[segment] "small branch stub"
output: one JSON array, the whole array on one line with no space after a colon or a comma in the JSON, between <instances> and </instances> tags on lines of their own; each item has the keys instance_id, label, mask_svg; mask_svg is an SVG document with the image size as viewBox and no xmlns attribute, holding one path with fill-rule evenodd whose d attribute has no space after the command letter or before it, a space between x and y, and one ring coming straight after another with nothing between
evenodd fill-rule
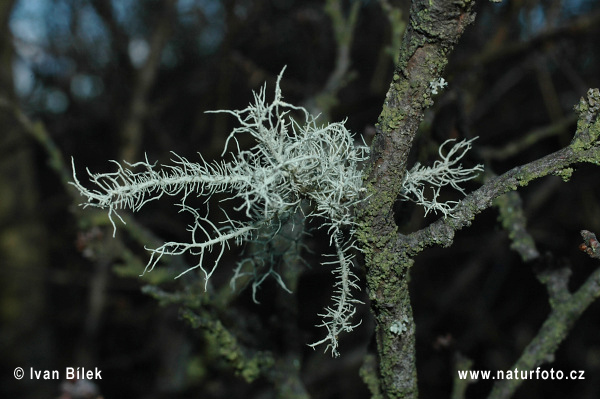
<instances>
[{"instance_id":1,"label":"small branch stub","mask_svg":"<svg viewBox=\"0 0 600 399\"><path fill-rule=\"evenodd\" d=\"M579 249L588 254L591 258L600 259L600 244L595 234L589 231L582 229L580 233L584 241L584 242L579 245Z\"/></svg>"}]
</instances>

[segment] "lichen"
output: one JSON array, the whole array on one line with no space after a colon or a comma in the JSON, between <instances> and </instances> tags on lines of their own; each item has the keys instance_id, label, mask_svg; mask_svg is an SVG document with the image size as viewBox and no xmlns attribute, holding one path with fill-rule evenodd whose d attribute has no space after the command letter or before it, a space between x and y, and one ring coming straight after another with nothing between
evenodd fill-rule
<instances>
[{"instance_id":1,"label":"lichen","mask_svg":"<svg viewBox=\"0 0 600 399\"><path fill-rule=\"evenodd\" d=\"M400 320L395 320L393 321L391 327L390 325L390 330L393 334L398 335L402 335L406 330L407 332L407 328L409 321L406 317L404 317Z\"/></svg>"},{"instance_id":2,"label":"lichen","mask_svg":"<svg viewBox=\"0 0 600 399\"><path fill-rule=\"evenodd\" d=\"M554 173L555 175L561 177L564 182L568 182L570 179L574 170L573 168L569 167L568 168L564 168L559 170Z\"/></svg>"}]
</instances>

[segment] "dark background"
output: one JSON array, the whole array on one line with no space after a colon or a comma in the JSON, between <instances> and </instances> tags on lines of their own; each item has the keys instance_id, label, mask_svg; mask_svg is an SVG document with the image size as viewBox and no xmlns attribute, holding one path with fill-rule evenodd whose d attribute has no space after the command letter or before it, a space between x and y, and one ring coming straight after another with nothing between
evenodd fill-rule
<instances>
[{"instance_id":1,"label":"dark background","mask_svg":"<svg viewBox=\"0 0 600 399\"><path fill-rule=\"evenodd\" d=\"M129 230L119 226L115 240L105 215L76 207L81 200L69 187L71 156L84 183L86 167L95 172L112 171L109 159L169 162L171 151L195 161L198 151L208 160L218 158L234 120L223 114L203 114L208 110L245 108L264 82L271 97L276 75L287 65L281 88L287 102L313 106L337 63L334 26L321 1L269 0L185 1L7 0L0 3L0 335L0 391L5 398L58 398L61 381L14 380L14 367L62 371L68 366L99 367L103 380L96 382L104 398L275 398L272 382L265 377L248 384L233 372L204 333L181 318L181 303L163 305L141 288L149 284L166 292L183 292L187 306L195 297L245 345L272 352L278 358L291 358L303 387L313 398L364 398L369 394L358 373L366 352L373 352L372 324L366 304L360 310L363 323L358 331L340 338L342 355L338 360L304 345L320 339L317 314L330 298L331 273L319 264L319 254L327 251L328 238L317 230L307 241L310 267L304 268L293 296L268 283L259 294L260 306L252 303L247 289L224 308L214 305L219 287L226 287L238 253L235 247L221 265L210 292L204 293L198 276L174 281L172 273L195 260L182 258L138 278L148 256L142 247L172 239L187 240L187 219L166 199L134 215L136 222ZM580 165L567 184L558 177L546 177L520 190L529 230L545 259L525 263L514 251L493 207L479 215L471 227L458 233L451 249L431 248L417 257L411 283L417 333L418 377L422 398L449 398L454 376L453 359L459 353L474 360L474 370L508 370L549 313L547 294L531 269L538 261L565 264L572 268L571 288L575 289L598 264L578 250L581 228L600 233L600 177L597 167ZM479 1L477 17L457 46L444 75L449 84L426 115L413 157L424 162L435 160L438 145L446 139L479 136L467 163L481 162L496 175L567 146L575 129L573 107L590 87L600 87L600 9L593 0L520 0L496 4ZM393 71L395 37L382 1L360 1L346 82L335 93L335 100L319 107L324 119L345 120L352 131L370 141ZM584 314L545 370L585 370L585 381L527 381L515 397L600 398L600 304L594 303ZM397 216L404 232L414 231L437 218L402 203ZM466 391L469 398L485 397L492 383L481 380ZM407 22L408 2L389 2L403 12L400 20ZM528 144L520 141L538 129L546 129ZM296 312L285 308L289 300L297 305ZM353 2L341 1L345 15ZM503 151L511 143L518 143L513 151Z\"/></svg>"}]
</instances>

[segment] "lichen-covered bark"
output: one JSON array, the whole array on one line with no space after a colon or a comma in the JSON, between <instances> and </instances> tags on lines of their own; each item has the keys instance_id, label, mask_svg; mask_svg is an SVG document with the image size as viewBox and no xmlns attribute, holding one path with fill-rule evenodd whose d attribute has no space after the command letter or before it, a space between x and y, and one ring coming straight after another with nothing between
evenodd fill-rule
<instances>
[{"instance_id":1,"label":"lichen-covered bark","mask_svg":"<svg viewBox=\"0 0 600 399\"><path fill-rule=\"evenodd\" d=\"M582 99L577 108L579 115L578 127L572 142L569 146L535 161L514 168L500 176L490 179L481 187L465 197L455 209L452 218L441 219L425 228L409 235L397 234L392 224L388 225L389 235L377 235L377 225L369 225L377 216L366 212L376 207L371 199L363 214L362 235L369 231L373 234L368 242L371 246L367 248L367 281L377 324L377 338L380 360L380 375L381 390L386 397L417 397L414 344L414 326L407 285L409 268L413 257L427 247L435 245L451 246L456 231L468 226L477 214L491 206L494 199L526 185L533 180L552 174L566 177L572 173L572 165L584 162L600 165L600 90L589 90L587 99ZM597 298L600 271L596 271L576 293L571 295L567 290L567 280L558 275L542 280L548 287L553 311L542 327L538 335L527 348L515 366L520 370L530 370L546 361L566 336L575 321L593 300ZM490 397L499 398L509 397L518 386L518 382L498 383ZM406 329L401 335L389 329L394 323L407 320ZM596 238L584 246L598 246ZM377 192L370 190L371 195L377 199Z\"/></svg>"},{"instance_id":2,"label":"lichen-covered bark","mask_svg":"<svg viewBox=\"0 0 600 399\"><path fill-rule=\"evenodd\" d=\"M498 208L499 220L504 228L508 233L511 243L510 247L518 253L523 261L526 262L539 258L540 254L536 247L535 242L533 238L526 229L526 219L522 204L521 198L517 192L513 191L499 197L494 200L494 205Z\"/></svg>"},{"instance_id":3,"label":"lichen-covered bark","mask_svg":"<svg viewBox=\"0 0 600 399\"><path fill-rule=\"evenodd\" d=\"M360 224L359 235L365 254L369 295L377 326L376 335L379 355L381 392L387 398L404 398L417 397L417 385L415 359L414 325L408 289L408 275L412 260L403 247L398 245L398 233L393 214L392 207L400 192L406 171L408 154L425 110L431 103L430 83L439 79L447 62L447 56L474 16L472 9L473 1L415 0L412 4L409 23L400 50L400 57L378 121L378 132L372 145L370 162L365 171L365 185L369 199L358 212ZM400 333L391 330L391 326L397 323L404 323L407 329Z\"/></svg>"}]
</instances>

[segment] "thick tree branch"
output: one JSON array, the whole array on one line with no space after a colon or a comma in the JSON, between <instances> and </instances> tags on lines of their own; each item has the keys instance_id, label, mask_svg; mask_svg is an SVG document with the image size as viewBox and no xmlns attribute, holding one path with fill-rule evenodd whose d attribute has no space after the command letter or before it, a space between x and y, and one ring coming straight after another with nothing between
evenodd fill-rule
<instances>
[{"instance_id":1,"label":"thick tree branch","mask_svg":"<svg viewBox=\"0 0 600 399\"><path fill-rule=\"evenodd\" d=\"M407 165L408 154L426 108L432 104L431 83L439 80L446 64L448 55L468 24L475 18L472 9L473 2L467 1L432 0L415 0L412 4L409 23L404 36L397 66L378 121L378 132L372 144L370 161L365 171L365 186L369 200L356 212L360 224L358 234L364 248L369 294L377 325L376 335L380 365L381 391L389 398L409 398L417 396L414 335L415 331L408 289L408 270L412 261L397 245L397 227L394 220L392 207L401 191Z\"/></svg>"},{"instance_id":2,"label":"thick tree branch","mask_svg":"<svg viewBox=\"0 0 600 399\"><path fill-rule=\"evenodd\" d=\"M491 179L481 187L463 199L456 208L452 218L441 219L427 227L412 234L399 236L395 245L400 249L406 258L410 258L429 246L436 245L451 246L455 231L469 225L478 213L491 206L493 200L520 187L525 186L531 181L550 174L559 175L566 179L572 174L574 164L585 162L600 165L600 119L598 115L600 108L600 90L591 88L586 99L582 98L576 109L580 114L575 135L570 145L554 153L540 159L512 169L502 175ZM512 369L521 370L532 370L550 359L583 311L600 295L600 269L595 271L575 294L570 294L567 287L568 271L563 268L539 273L538 278L547 286L552 310L534 340L530 343ZM504 380L496 383L489 397L495 399L510 397L522 382L521 380ZM581 231L585 242L579 247L594 258L600 246L592 233Z\"/></svg>"}]
</instances>

